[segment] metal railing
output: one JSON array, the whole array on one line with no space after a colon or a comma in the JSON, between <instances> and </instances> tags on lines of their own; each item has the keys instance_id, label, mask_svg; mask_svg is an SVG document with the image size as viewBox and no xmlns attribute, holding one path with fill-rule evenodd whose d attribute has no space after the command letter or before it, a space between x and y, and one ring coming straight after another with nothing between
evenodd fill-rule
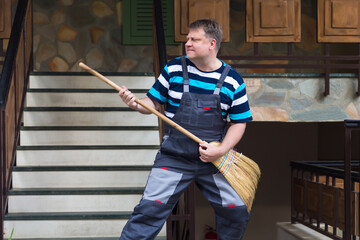
<instances>
[{"instance_id":1,"label":"metal railing","mask_svg":"<svg viewBox=\"0 0 360 240\"><path fill-rule=\"evenodd\" d=\"M324 94L326 96L330 94L330 76L331 72L345 69L348 71L354 72L357 76L357 95L360 96L360 44L353 44L357 51L354 51L355 54L351 55L331 55L331 47L335 44L325 43L321 45L323 49L322 55L295 55L294 47L294 43L283 43L287 45L287 54L283 56L267 55L260 55L260 43L253 43L253 56L236 56L220 55L220 58L226 61L231 61L232 67L242 69L297 69L300 73L304 69L311 70L315 72L316 70L320 71L324 78L325 83ZM263 60L270 60L275 62L266 64L258 63ZM280 60L287 61L283 64L276 62ZM253 63L250 61L256 61Z\"/></svg>"},{"instance_id":2,"label":"metal railing","mask_svg":"<svg viewBox=\"0 0 360 240\"><path fill-rule=\"evenodd\" d=\"M335 44L327 43L322 44L323 50L324 48L322 55L295 55L294 50L294 43L281 43L285 46L287 46L287 53L281 56L277 55L261 55L261 45L270 44L272 43L253 43L253 55L224 55L219 52L219 58L230 64L234 68L238 69L241 74L241 69L282 69L294 71L295 69L297 73L303 73L305 69L313 73L317 73L324 78L324 96L330 95L330 78L332 73L336 73L345 69L349 73L355 74L357 78L357 96L360 96L360 44L353 44L357 51L354 51L355 55L331 55L331 46ZM171 59L178 56L172 55L167 57ZM265 59L268 63L262 63ZM284 61L284 63L279 63L279 61ZM183 55L185 52L183 48Z\"/></svg>"},{"instance_id":3,"label":"metal railing","mask_svg":"<svg viewBox=\"0 0 360 240\"><path fill-rule=\"evenodd\" d=\"M16 11L15 17L12 28L8 47L6 53L0 81L0 158L1 170L0 174L1 190L1 197L0 201L1 215L0 231L3 232L3 224L4 216L7 210L7 200L8 192L11 182L12 165L14 165L16 156L16 148L19 138L20 127L22 120L22 115L26 90L30 72L32 68L32 42L33 38L32 27L32 0L19 0ZM1 240L4 236L1 234Z\"/></svg>"},{"instance_id":4,"label":"metal railing","mask_svg":"<svg viewBox=\"0 0 360 240\"><path fill-rule=\"evenodd\" d=\"M299 222L333 239L350 240L359 239L360 233L359 187L360 177L359 173L360 167L360 162L355 160L351 161L351 133L354 131L360 131L360 121L345 121L345 157L344 161L320 161L298 162L291 162L291 217L292 223Z\"/></svg>"}]
</instances>

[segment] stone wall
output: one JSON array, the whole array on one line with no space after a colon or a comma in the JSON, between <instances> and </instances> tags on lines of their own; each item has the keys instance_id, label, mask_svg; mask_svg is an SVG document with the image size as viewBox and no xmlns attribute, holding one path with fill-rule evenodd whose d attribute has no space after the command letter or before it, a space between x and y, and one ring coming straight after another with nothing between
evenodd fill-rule
<instances>
[{"instance_id":1,"label":"stone wall","mask_svg":"<svg viewBox=\"0 0 360 240\"><path fill-rule=\"evenodd\" d=\"M54 1L42 0L34 0L34 71L49 72L77 72L82 70L78 67L79 61L83 61L97 70L107 72L152 72L152 50L151 46L122 46L121 41L122 11L122 1L118 0L83 0L79 1L71 0L58 0Z\"/></svg>"},{"instance_id":2,"label":"stone wall","mask_svg":"<svg viewBox=\"0 0 360 240\"><path fill-rule=\"evenodd\" d=\"M360 98L356 95L357 83L357 79L353 78L335 77L330 79L330 95L324 96L324 90L325 82L323 77L306 77L306 75L295 74L293 77L275 77L271 76L267 77L248 77L244 76L251 109L255 121L284 121L288 122L301 121L342 121L345 119L359 119L360 107Z\"/></svg>"},{"instance_id":3,"label":"stone wall","mask_svg":"<svg viewBox=\"0 0 360 240\"><path fill-rule=\"evenodd\" d=\"M34 6L34 39L35 71L72 72L81 71L76 64L80 61L85 61L96 70L107 72L152 72L153 53L151 45L122 45L122 0L83 0L79 1L71 0L33 0ZM220 55L253 55L253 43L245 43L245 0L230 0L230 30L231 42L222 44ZM322 49L320 45L316 43L316 2L312 0L302 0L302 42L295 44L294 53L304 55L320 53ZM271 43L273 44L261 44L261 54L274 55L283 55L287 53L287 44ZM168 46L168 55L179 55L181 51L181 45ZM246 69L241 72L285 72L284 69L268 70L260 69ZM279 63L287 63L285 60ZM344 52L344 48L340 49Z\"/></svg>"},{"instance_id":4,"label":"stone wall","mask_svg":"<svg viewBox=\"0 0 360 240\"><path fill-rule=\"evenodd\" d=\"M122 45L122 0L53 0L34 0L34 71L47 72L77 72L82 71L78 66L79 61L83 61L98 71L107 72L153 72L153 56L152 45ZM358 119L360 110L360 100L355 94L357 84L355 78L332 78L330 82L330 96L323 97L324 83L323 77L312 77L317 70L255 69L238 69L246 81L251 107L255 120L262 121L341 121L345 119ZM230 0L231 42L222 44L220 55L253 55L253 43L245 43L245 0ZM316 1L310 0L302 0L302 42L294 44L294 55L311 55L322 54L322 45L316 43ZM261 55L287 55L287 45L276 43L261 44ZM332 54L340 53L345 55L354 51L354 45L349 44L332 46ZM180 45L167 46L168 55L181 55L181 49ZM277 63L286 64L288 61L278 61ZM265 59L262 63L268 63ZM262 75L258 73L267 73Z\"/></svg>"}]
</instances>

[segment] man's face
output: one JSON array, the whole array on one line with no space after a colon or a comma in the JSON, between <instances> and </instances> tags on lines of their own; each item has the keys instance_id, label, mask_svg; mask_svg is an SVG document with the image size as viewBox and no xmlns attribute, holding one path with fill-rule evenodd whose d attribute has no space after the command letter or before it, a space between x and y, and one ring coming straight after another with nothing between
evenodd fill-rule
<instances>
[{"instance_id":1,"label":"man's face","mask_svg":"<svg viewBox=\"0 0 360 240\"><path fill-rule=\"evenodd\" d=\"M194 29L190 30L187 36L187 41L185 45L186 54L189 59L197 59L205 57L207 57L214 46L216 42L214 39L211 39L207 37L203 29L201 28L197 28L199 29Z\"/></svg>"}]
</instances>

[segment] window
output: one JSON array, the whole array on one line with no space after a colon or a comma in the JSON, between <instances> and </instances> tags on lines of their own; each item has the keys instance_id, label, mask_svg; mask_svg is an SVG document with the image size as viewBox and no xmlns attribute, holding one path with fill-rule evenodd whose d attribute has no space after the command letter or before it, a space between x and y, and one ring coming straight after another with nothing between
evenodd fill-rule
<instances>
[{"instance_id":1,"label":"window","mask_svg":"<svg viewBox=\"0 0 360 240\"><path fill-rule=\"evenodd\" d=\"M123 44L152 44L152 10L153 0L123 0L123 30L122 34ZM174 29L173 6L173 0L162 0L162 12L163 16L166 42L168 44L174 44Z\"/></svg>"}]
</instances>

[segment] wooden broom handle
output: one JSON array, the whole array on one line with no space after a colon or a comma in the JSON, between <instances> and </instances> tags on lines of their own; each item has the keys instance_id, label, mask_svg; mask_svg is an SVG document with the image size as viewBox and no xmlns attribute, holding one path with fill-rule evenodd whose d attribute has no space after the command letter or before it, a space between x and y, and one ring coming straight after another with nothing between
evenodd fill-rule
<instances>
[{"instance_id":1,"label":"wooden broom handle","mask_svg":"<svg viewBox=\"0 0 360 240\"><path fill-rule=\"evenodd\" d=\"M139 104L143 107L148 110L173 127L192 139L193 140L198 143L204 143L204 141L199 138L176 123L158 111L148 105L142 101L136 98L135 102ZM119 91L123 88L120 87L109 79L104 76L91 68L83 63L81 61L78 65L82 68L100 79L118 91Z\"/></svg>"}]
</instances>

